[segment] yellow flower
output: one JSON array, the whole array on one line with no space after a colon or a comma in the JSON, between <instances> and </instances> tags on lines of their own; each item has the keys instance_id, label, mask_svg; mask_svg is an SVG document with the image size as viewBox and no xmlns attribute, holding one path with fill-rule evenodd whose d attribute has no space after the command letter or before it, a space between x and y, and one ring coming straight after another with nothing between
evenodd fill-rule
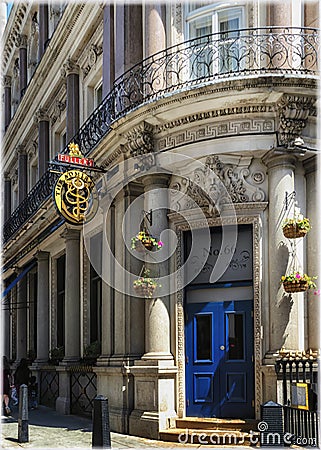
<instances>
[{"instance_id":1,"label":"yellow flower","mask_svg":"<svg viewBox=\"0 0 321 450\"><path fill-rule=\"evenodd\" d=\"M281 279L281 281L284 281L285 280L285 276L282 276Z\"/></svg>"}]
</instances>

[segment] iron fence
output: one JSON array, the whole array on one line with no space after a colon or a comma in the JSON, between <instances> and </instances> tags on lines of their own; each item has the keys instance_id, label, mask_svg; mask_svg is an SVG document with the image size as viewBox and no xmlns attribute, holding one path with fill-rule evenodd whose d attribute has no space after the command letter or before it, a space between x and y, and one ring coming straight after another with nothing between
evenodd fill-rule
<instances>
[{"instance_id":1,"label":"iron fence","mask_svg":"<svg viewBox=\"0 0 321 450\"><path fill-rule=\"evenodd\" d=\"M319 447L318 430L318 415L316 411L305 410L284 406L284 431L287 441L288 445L291 440L295 445L307 447Z\"/></svg>"},{"instance_id":2,"label":"iron fence","mask_svg":"<svg viewBox=\"0 0 321 450\"><path fill-rule=\"evenodd\" d=\"M268 27L236 30L232 32L217 33L193 39L168 48L149 57L127 71L114 82L112 89L66 146L62 153L67 153L70 142L78 143L82 153L87 156L110 130L112 123L121 118L139 106L185 89L189 89L221 79L229 79L241 76L276 75L291 74L307 76L317 76L319 69L318 55L319 49L319 30L314 28L290 28ZM54 174L46 172L4 225L4 242L8 241L30 218L50 196L55 179Z\"/></svg>"},{"instance_id":3,"label":"iron fence","mask_svg":"<svg viewBox=\"0 0 321 450\"><path fill-rule=\"evenodd\" d=\"M80 415L91 416L94 404L94 399L97 395L97 391L96 374L92 371L92 367L88 366L80 367L82 366L78 366L73 368L70 374L70 404L71 414L76 414Z\"/></svg>"},{"instance_id":4,"label":"iron fence","mask_svg":"<svg viewBox=\"0 0 321 450\"><path fill-rule=\"evenodd\" d=\"M40 386L39 399L40 403L49 407L55 408L56 400L59 395L59 376L54 367L53 369L49 370L41 370L40 375Z\"/></svg>"}]
</instances>

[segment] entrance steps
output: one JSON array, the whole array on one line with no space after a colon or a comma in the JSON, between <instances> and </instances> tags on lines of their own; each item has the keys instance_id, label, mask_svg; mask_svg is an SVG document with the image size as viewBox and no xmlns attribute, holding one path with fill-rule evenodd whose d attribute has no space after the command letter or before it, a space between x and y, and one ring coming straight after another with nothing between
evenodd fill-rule
<instances>
[{"instance_id":1,"label":"entrance steps","mask_svg":"<svg viewBox=\"0 0 321 450\"><path fill-rule=\"evenodd\" d=\"M186 417L186 418L173 420L169 429L160 432L160 440L186 444L211 445L216 445L220 446L224 445L231 446L235 445L254 446L259 445L260 434L257 428L258 421L248 419L229 419L205 418Z\"/></svg>"}]
</instances>

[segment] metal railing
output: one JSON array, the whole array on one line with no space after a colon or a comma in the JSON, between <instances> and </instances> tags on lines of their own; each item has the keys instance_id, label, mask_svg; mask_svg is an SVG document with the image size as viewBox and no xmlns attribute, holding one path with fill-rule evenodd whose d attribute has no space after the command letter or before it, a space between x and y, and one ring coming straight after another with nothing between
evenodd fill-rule
<instances>
[{"instance_id":1,"label":"metal railing","mask_svg":"<svg viewBox=\"0 0 321 450\"><path fill-rule=\"evenodd\" d=\"M82 153L87 156L111 129L113 123L135 109L145 104L175 93L219 80L248 76L288 74L317 76L319 68L318 58L319 46L319 30L314 28L290 28L268 27L236 30L232 32L218 33L196 38L161 51L147 58L127 71L114 82L112 89L79 130L70 142L78 143ZM52 178L46 173L34 187L25 200L14 212L10 219L4 225L4 238L5 242L33 215L50 194L46 193L51 186ZM42 196L37 209L35 205L34 194ZM64 153L68 153L68 145L65 146ZM44 186L46 192L38 194ZM30 211L26 215L25 210ZM27 206L31 202L31 207Z\"/></svg>"},{"instance_id":2,"label":"metal railing","mask_svg":"<svg viewBox=\"0 0 321 450\"><path fill-rule=\"evenodd\" d=\"M97 394L97 377L90 366L85 366L83 367L79 366L72 369L70 376L70 402L71 414L76 414L88 416L91 416L93 408L94 403L93 402Z\"/></svg>"},{"instance_id":3,"label":"metal railing","mask_svg":"<svg viewBox=\"0 0 321 450\"><path fill-rule=\"evenodd\" d=\"M305 410L283 406L284 416L284 433L290 434L292 436L292 440L295 445L306 447L319 447L318 430L318 415L316 411Z\"/></svg>"},{"instance_id":4,"label":"metal railing","mask_svg":"<svg viewBox=\"0 0 321 450\"><path fill-rule=\"evenodd\" d=\"M41 404L54 408L55 408L55 404L57 399L59 395L59 376L54 367L51 369L45 370L41 370L40 375L40 394L39 399Z\"/></svg>"}]
</instances>

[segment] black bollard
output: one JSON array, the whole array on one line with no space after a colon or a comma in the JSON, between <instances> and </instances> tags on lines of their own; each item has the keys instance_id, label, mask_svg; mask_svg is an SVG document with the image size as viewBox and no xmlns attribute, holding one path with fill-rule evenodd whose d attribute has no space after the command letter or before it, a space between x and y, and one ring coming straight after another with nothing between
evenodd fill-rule
<instances>
[{"instance_id":1,"label":"black bollard","mask_svg":"<svg viewBox=\"0 0 321 450\"><path fill-rule=\"evenodd\" d=\"M110 428L109 419L109 415L108 402L107 398L101 395L97 395L94 400L93 421L92 446L92 448L111 448Z\"/></svg>"},{"instance_id":2,"label":"black bollard","mask_svg":"<svg viewBox=\"0 0 321 450\"><path fill-rule=\"evenodd\" d=\"M20 386L19 397L19 405L18 428L18 442L20 443L29 442L28 421L28 386L24 384Z\"/></svg>"},{"instance_id":3,"label":"black bollard","mask_svg":"<svg viewBox=\"0 0 321 450\"><path fill-rule=\"evenodd\" d=\"M258 428L261 433L261 447L280 447L284 446L284 424L283 409L282 405L276 403L272 401L270 401L261 406L261 421L258 425Z\"/></svg>"}]
</instances>

